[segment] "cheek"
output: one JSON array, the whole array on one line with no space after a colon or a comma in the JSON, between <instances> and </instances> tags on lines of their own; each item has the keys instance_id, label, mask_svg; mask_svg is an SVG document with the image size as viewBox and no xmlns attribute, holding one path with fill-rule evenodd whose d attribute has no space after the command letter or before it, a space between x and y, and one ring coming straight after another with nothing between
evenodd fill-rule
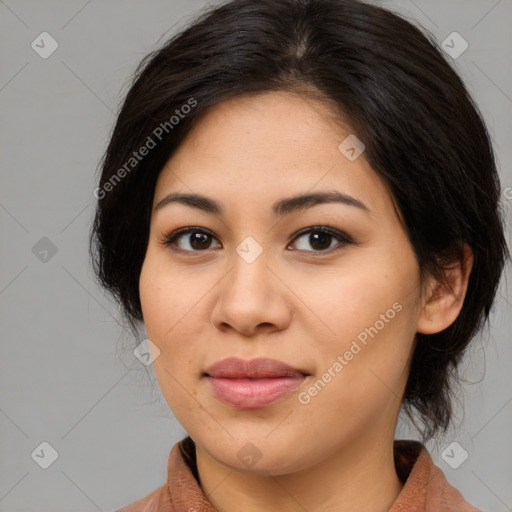
<instances>
[{"instance_id":1,"label":"cheek","mask_svg":"<svg viewBox=\"0 0 512 512\"><path fill-rule=\"evenodd\" d=\"M139 290L145 328L148 338L159 347L160 353L152 365L161 391L171 410L181 418L193 416L194 402L190 397L197 395L194 380L195 373L194 358L191 352L194 339L197 339L197 334L191 330L185 328L191 312L191 306L182 301L190 296L188 292L181 293L180 290L186 290L178 274L174 273L178 278L173 277L173 273L164 269L165 263L159 262L157 257L149 250L142 268L139 283Z\"/></svg>"},{"instance_id":2,"label":"cheek","mask_svg":"<svg viewBox=\"0 0 512 512\"><path fill-rule=\"evenodd\" d=\"M190 311L192 302L190 288L182 275L166 267L162 257L150 249L142 267L139 282L139 291L142 311L147 334L149 338L154 337L154 341L160 346L166 343L167 338L171 339L174 331L173 325L179 326L179 321Z\"/></svg>"},{"instance_id":3,"label":"cheek","mask_svg":"<svg viewBox=\"0 0 512 512\"><path fill-rule=\"evenodd\" d=\"M320 338L317 333L316 350L323 367L316 368L321 375L330 368L338 376L333 380L332 391L357 406L358 397L365 395L367 400L381 399L383 394L398 394L406 376L409 356L414 338L417 312L416 304L419 282L417 268L413 255L404 255L397 263L396 258L388 258L383 254L378 255L369 253L367 258L359 258L357 266L332 275L332 279L325 279L323 292L314 294L311 288L310 298L315 297L311 307L329 327L330 336Z\"/></svg>"},{"instance_id":4,"label":"cheek","mask_svg":"<svg viewBox=\"0 0 512 512\"><path fill-rule=\"evenodd\" d=\"M191 391L191 385L198 375L198 366L201 362L198 356L201 352L200 339L207 320L203 308L204 295L211 286L204 286L191 274L171 268L163 256L150 249L142 266L139 282L139 290L145 328L148 338L159 347L160 353L153 366L161 387L166 395L174 393L184 385Z\"/></svg>"},{"instance_id":5,"label":"cheek","mask_svg":"<svg viewBox=\"0 0 512 512\"><path fill-rule=\"evenodd\" d=\"M355 337L376 324L379 331L390 331L389 326L402 328L407 324L400 321L405 317L404 311L411 312L415 295L413 292L416 286L414 269L410 273L403 270L398 271L381 259L368 258L367 266L362 258L352 268L334 269L331 275L326 275L322 280L314 279L306 286L301 286L302 296L307 297L307 303L311 310L324 324L328 329L335 344Z\"/></svg>"}]
</instances>

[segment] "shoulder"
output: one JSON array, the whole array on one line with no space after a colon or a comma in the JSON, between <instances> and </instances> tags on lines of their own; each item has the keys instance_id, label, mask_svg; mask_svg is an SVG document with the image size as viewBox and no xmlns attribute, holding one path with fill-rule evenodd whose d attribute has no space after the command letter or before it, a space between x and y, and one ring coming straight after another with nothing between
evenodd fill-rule
<instances>
[{"instance_id":1,"label":"shoulder","mask_svg":"<svg viewBox=\"0 0 512 512\"><path fill-rule=\"evenodd\" d=\"M404 484L402 491L393 505L389 512L483 512L467 502L459 491L449 483L440 467L436 466L426 447L421 442L410 440L395 440L394 446L395 466L399 477Z\"/></svg>"},{"instance_id":2,"label":"shoulder","mask_svg":"<svg viewBox=\"0 0 512 512\"><path fill-rule=\"evenodd\" d=\"M174 444L169 454L167 465L167 476L165 484L144 497L115 511L116 512L181 512L185 504L189 503L194 499L208 503L192 472L195 466L195 447L189 437ZM194 467L191 469L188 464L190 464ZM188 505L185 510L189 509Z\"/></svg>"},{"instance_id":3,"label":"shoulder","mask_svg":"<svg viewBox=\"0 0 512 512\"><path fill-rule=\"evenodd\" d=\"M114 511L117 512L164 512L170 510L170 502L168 498L167 484L150 493L145 497Z\"/></svg>"}]
</instances>

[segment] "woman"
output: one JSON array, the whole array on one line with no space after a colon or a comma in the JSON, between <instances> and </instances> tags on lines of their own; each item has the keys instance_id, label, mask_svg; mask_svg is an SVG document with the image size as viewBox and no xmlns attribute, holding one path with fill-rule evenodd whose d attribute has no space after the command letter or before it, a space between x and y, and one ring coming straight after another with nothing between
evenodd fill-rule
<instances>
[{"instance_id":1,"label":"woman","mask_svg":"<svg viewBox=\"0 0 512 512\"><path fill-rule=\"evenodd\" d=\"M189 435L169 452L167 483L144 498L124 508L123 512L148 511L433 511L475 511L434 464L423 443L448 429L451 419L452 375L471 340L488 318L507 253L499 207L499 182L488 132L462 82L433 41L395 13L354 0L237 0L213 7L142 62L121 109L104 158L91 244L98 279L119 301L135 333L143 322L157 379L167 403ZM421 427L423 442L393 439L401 407Z\"/></svg>"}]
</instances>

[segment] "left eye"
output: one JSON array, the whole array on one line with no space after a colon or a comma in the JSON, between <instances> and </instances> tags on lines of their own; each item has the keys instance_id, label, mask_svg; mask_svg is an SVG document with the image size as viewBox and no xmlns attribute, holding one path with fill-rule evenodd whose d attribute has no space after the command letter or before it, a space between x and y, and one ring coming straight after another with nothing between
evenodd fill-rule
<instances>
[{"instance_id":1,"label":"left eye","mask_svg":"<svg viewBox=\"0 0 512 512\"><path fill-rule=\"evenodd\" d=\"M310 252L325 252L333 247L332 243L336 240L340 246L354 243L352 239L343 233L326 226L315 226L317 227L306 228L298 233L287 247L303 239L302 247L299 246L298 250ZM177 251L192 252L203 252L211 248L211 241L216 238L212 233L203 229L195 228L183 228L172 233L162 242L166 247L177 246ZM178 243L182 238L187 242L183 245L190 247L191 249L182 246ZM316 250L310 251L304 246L308 244Z\"/></svg>"},{"instance_id":2,"label":"left eye","mask_svg":"<svg viewBox=\"0 0 512 512\"><path fill-rule=\"evenodd\" d=\"M341 246L353 243L353 241L350 237L327 226L317 226L319 227L307 228L300 232L294 239L295 242L303 238L307 242L298 250L303 250L309 252L325 252L333 247L331 243L336 240L338 241L338 245ZM308 244L319 250L310 251L303 246Z\"/></svg>"}]
</instances>

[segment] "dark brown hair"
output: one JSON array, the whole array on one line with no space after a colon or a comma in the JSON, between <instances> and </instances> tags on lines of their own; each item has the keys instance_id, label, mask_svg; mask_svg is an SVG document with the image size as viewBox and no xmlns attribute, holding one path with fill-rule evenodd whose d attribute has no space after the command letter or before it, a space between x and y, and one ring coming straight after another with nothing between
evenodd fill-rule
<instances>
[{"instance_id":1,"label":"dark brown hair","mask_svg":"<svg viewBox=\"0 0 512 512\"><path fill-rule=\"evenodd\" d=\"M474 253L474 262L463 307L455 323L433 336L418 333L403 401L405 411L413 421L414 408L424 424L423 439L429 439L441 429L446 432L452 416L452 377L468 344L489 317L508 250L505 241L499 201L500 187L491 141L482 117L459 76L446 60L434 38L395 13L355 0L234 0L210 8L140 63L121 108L102 163L96 215L91 232L91 258L100 283L119 301L132 329L142 320L138 281L147 246L153 197L158 174L193 125L210 108L229 98L277 90L290 91L325 99L365 145L364 157L389 186L419 263L422 279L429 273L441 278L444 265L461 256L462 243L468 243Z\"/></svg>"}]
</instances>

